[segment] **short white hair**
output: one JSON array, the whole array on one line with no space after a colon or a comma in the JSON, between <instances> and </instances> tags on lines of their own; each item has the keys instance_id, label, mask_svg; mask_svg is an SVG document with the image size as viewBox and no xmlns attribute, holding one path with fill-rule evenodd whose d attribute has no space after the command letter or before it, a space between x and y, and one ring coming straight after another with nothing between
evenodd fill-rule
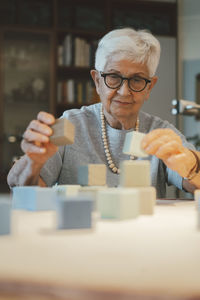
<instances>
[{"instance_id":1,"label":"short white hair","mask_svg":"<svg viewBox=\"0 0 200 300\"><path fill-rule=\"evenodd\" d=\"M106 64L111 57L115 56L119 59L127 59L132 61L138 63L146 64L151 77L154 76L159 62L160 56L160 44L158 40L151 33L146 30L135 30L131 28L125 28L113 30L108 33L99 41L95 57L95 66L96 70L100 71L104 71Z\"/></svg>"}]
</instances>

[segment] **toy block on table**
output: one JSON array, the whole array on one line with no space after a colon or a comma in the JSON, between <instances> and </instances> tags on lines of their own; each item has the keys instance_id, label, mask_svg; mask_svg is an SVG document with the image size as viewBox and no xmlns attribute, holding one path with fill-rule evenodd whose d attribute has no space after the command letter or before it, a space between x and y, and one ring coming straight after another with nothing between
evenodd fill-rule
<instances>
[{"instance_id":1,"label":"toy block on table","mask_svg":"<svg viewBox=\"0 0 200 300\"><path fill-rule=\"evenodd\" d=\"M66 118L62 118L56 120L55 124L52 125L53 134L50 138L50 141L55 144L55 145L60 146L68 144L73 144L74 142L75 128L73 124L68 120Z\"/></svg>"},{"instance_id":2,"label":"toy block on table","mask_svg":"<svg viewBox=\"0 0 200 300\"><path fill-rule=\"evenodd\" d=\"M106 166L103 164L91 164L87 165L81 166L78 168L78 184L82 185L83 186L102 186L106 185Z\"/></svg>"},{"instance_id":3,"label":"toy block on table","mask_svg":"<svg viewBox=\"0 0 200 300\"><path fill-rule=\"evenodd\" d=\"M54 188L52 189L56 189L54 190L56 191L58 195L69 196L77 196L79 193L79 191L81 187L80 185L56 185L52 187Z\"/></svg>"},{"instance_id":4,"label":"toy block on table","mask_svg":"<svg viewBox=\"0 0 200 300\"><path fill-rule=\"evenodd\" d=\"M101 216L101 218L110 219L117 219L122 220L135 218L140 215L139 214L139 193L137 189L115 188L110 188L108 189L103 191L99 191L97 195L97 208Z\"/></svg>"},{"instance_id":5,"label":"toy block on table","mask_svg":"<svg viewBox=\"0 0 200 300\"><path fill-rule=\"evenodd\" d=\"M57 229L88 229L92 227L92 211L93 203L92 198L84 196L86 197L81 196L71 197L60 196L58 197L57 206Z\"/></svg>"},{"instance_id":6,"label":"toy block on table","mask_svg":"<svg viewBox=\"0 0 200 300\"><path fill-rule=\"evenodd\" d=\"M154 209L156 202L156 189L153 187L139 187L135 189L137 189L139 193L139 200L140 214L143 215L151 215L154 213Z\"/></svg>"},{"instance_id":7,"label":"toy block on table","mask_svg":"<svg viewBox=\"0 0 200 300\"><path fill-rule=\"evenodd\" d=\"M5 197L5 199L4 200L1 196L0 201L0 235L6 235L10 234L11 226L11 201Z\"/></svg>"},{"instance_id":8,"label":"toy block on table","mask_svg":"<svg viewBox=\"0 0 200 300\"><path fill-rule=\"evenodd\" d=\"M129 160L124 160L120 165L121 172L120 175L120 186L125 187L145 187L150 186L151 182L150 175L150 162L147 160L137 160L133 161Z\"/></svg>"},{"instance_id":9,"label":"toy block on table","mask_svg":"<svg viewBox=\"0 0 200 300\"><path fill-rule=\"evenodd\" d=\"M140 132L134 131L127 133L125 139L123 150L124 153L129 155L133 155L137 157L146 157L149 155L142 149L141 144L141 142L145 135L145 134Z\"/></svg>"},{"instance_id":10,"label":"toy block on table","mask_svg":"<svg viewBox=\"0 0 200 300\"><path fill-rule=\"evenodd\" d=\"M200 211L200 189L196 189L194 192L194 194L195 206L198 211Z\"/></svg>"},{"instance_id":11,"label":"toy block on table","mask_svg":"<svg viewBox=\"0 0 200 300\"><path fill-rule=\"evenodd\" d=\"M195 190L194 194L195 204L196 209L197 213L197 229L200 230L200 189L196 189L198 190Z\"/></svg>"},{"instance_id":12,"label":"toy block on table","mask_svg":"<svg viewBox=\"0 0 200 300\"><path fill-rule=\"evenodd\" d=\"M34 211L55 210L56 208L56 191L52 188L44 188L36 186L27 186L23 187L14 187L13 190L13 194L12 205L13 209L25 210Z\"/></svg>"},{"instance_id":13,"label":"toy block on table","mask_svg":"<svg viewBox=\"0 0 200 300\"><path fill-rule=\"evenodd\" d=\"M99 191L104 190L109 188L106 186L81 186L79 189L79 195L85 195L90 196L93 200L93 210L96 211L97 209L97 195Z\"/></svg>"}]
</instances>

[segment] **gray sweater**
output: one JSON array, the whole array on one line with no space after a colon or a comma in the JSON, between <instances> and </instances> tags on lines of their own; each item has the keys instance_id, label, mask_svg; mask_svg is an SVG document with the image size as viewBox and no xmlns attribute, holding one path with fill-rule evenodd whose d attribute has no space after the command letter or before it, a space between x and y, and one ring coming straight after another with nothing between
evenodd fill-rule
<instances>
[{"instance_id":1,"label":"gray sweater","mask_svg":"<svg viewBox=\"0 0 200 300\"><path fill-rule=\"evenodd\" d=\"M101 104L99 103L89 106L85 106L80 109L74 109L63 112L63 116L69 120L74 124L76 129L75 136L75 140L74 144L60 147L58 152L51 158L47 162L41 171L41 176L48 186L51 186L55 184L77 184L77 170L80 165L95 164L103 164L107 165L106 158L104 151L101 135L101 127L100 112ZM149 156L148 158L151 163L151 184L157 188L157 198L164 198L166 194L166 184L170 185L172 184L182 190L182 179L177 173L166 167L164 163L155 156ZM107 134L111 156L116 166L118 167L121 161L130 159L130 157L122 152L124 142L126 133L133 130L121 130L110 127L107 123ZM153 116L141 111L139 114L139 132L147 133L156 128L170 128L176 132L181 138L185 146L191 149L195 149L193 145L188 143L185 138L172 124L157 117ZM107 185L110 187L117 186L119 182L119 175L115 174L107 167Z\"/></svg>"}]
</instances>

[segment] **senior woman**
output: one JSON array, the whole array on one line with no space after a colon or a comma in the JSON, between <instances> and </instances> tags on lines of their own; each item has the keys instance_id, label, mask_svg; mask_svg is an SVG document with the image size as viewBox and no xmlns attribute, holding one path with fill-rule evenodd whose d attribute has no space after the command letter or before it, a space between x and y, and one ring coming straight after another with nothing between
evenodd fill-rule
<instances>
[{"instance_id":1,"label":"senior woman","mask_svg":"<svg viewBox=\"0 0 200 300\"><path fill-rule=\"evenodd\" d=\"M44 112L39 113L36 120L31 121L25 132L21 147L25 154L21 159L14 164L8 176L8 183L11 187L18 185L30 185L51 186L55 184L77 184L77 170L80 165L103 163L107 165L107 186L117 186L119 178L119 165L121 161L131 158L122 152L126 133L135 130L149 134L143 139L143 148L150 154L149 159L151 163L151 175L152 185L156 187L158 197L165 197L166 184L172 184L179 188L191 192L200 187L200 172L199 159L200 155L178 130L166 121L141 111L144 102L148 100L151 91L157 81L155 74L160 59L160 45L157 39L151 34L145 31L136 31L130 28L112 30L100 40L96 53L95 70L91 70L91 75L94 81L101 102L87 107L65 111L63 117L69 119L76 127L75 144L64 146L58 148L49 141L49 137L52 133L51 126L55 120L52 115Z\"/></svg>"}]
</instances>

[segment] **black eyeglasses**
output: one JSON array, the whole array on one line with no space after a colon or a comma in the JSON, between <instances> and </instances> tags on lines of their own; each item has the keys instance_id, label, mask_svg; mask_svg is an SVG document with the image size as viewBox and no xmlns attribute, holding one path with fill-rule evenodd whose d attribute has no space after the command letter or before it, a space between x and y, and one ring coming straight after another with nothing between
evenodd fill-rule
<instances>
[{"instance_id":1,"label":"black eyeglasses","mask_svg":"<svg viewBox=\"0 0 200 300\"><path fill-rule=\"evenodd\" d=\"M113 73L102 73L100 72L101 75L104 79L104 81L107 87L112 89L116 89L122 86L123 82L126 80L128 81L128 85L131 90L136 92L140 92L144 90L149 82L150 84L151 82L151 80L135 75L135 76L129 78L123 77L117 74Z\"/></svg>"}]
</instances>

